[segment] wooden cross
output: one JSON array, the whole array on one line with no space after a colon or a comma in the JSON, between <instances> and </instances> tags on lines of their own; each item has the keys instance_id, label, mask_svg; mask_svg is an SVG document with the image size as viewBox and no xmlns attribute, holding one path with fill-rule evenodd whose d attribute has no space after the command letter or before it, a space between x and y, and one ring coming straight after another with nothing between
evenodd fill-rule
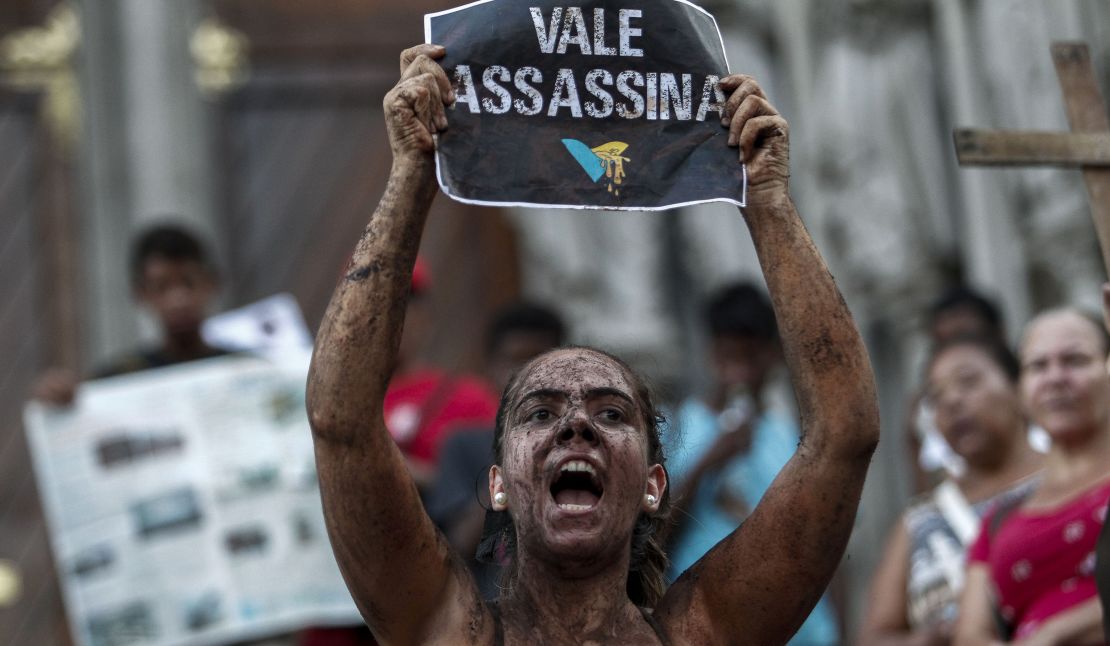
<instances>
[{"instance_id":1,"label":"wooden cross","mask_svg":"<svg viewBox=\"0 0 1110 646\"><path fill-rule=\"evenodd\" d=\"M1101 96L1087 46L1083 43L1053 43L1050 49L1061 86L1071 132L1012 131L969 129L954 129L955 147L960 165L1053 165L1081 168L1088 192L1090 205L1105 268L1110 276L1110 123L1106 105Z\"/></svg>"}]
</instances>

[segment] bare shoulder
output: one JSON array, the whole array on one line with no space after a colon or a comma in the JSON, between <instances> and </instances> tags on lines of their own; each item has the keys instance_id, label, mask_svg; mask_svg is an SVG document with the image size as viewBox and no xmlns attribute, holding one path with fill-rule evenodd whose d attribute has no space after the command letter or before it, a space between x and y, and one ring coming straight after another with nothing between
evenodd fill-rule
<instances>
[{"instance_id":1,"label":"bare shoulder","mask_svg":"<svg viewBox=\"0 0 1110 646\"><path fill-rule=\"evenodd\" d=\"M672 646L679 646L687 644L715 644L713 626L698 584L700 580L700 567L696 564L670 586L656 607L653 616Z\"/></svg>"},{"instance_id":2,"label":"bare shoulder","mask_svg":"<svg viewBox=\"0 0 1110 646\"><path fill-rule=\"evenodd\" d=\"M853 520L865 468L803 445L779 474L747 520L700 559L672 585L657 609L659 620L676 643L725 644L742 635L748 643L771 644L786 643L818 601L841 558Z\"/></svg>"},{"instance_id":3,"label":"bare shoulder","mask_svg":"<svg viewBox=\"0 0 1110 646\"><path fill-rule=\"evenodd\" d=\"M429 617L427 630L421 644L432 646L500 646L501 625L495 604L483 601L468 571L464 565L462 571L456 567L451 569L451 580L445 588L445 600L436 616Z\"/></svg>"}]
</instances>

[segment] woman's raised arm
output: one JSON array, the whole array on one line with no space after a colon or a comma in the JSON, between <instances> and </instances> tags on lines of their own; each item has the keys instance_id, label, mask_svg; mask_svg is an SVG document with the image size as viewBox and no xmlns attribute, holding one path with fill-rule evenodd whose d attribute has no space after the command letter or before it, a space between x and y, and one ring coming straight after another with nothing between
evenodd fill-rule
<instances>
[{"instance_id":1,"label":"woman's raised arm","mask_svg":"<svg viewBox=\"0 0 1110 646\"><path fill-rule=\"evenodd\" d=\"M385 193L374 212L335 291L318 334L308 382L307 405L315 443L316 460L329 535L342 573L368 625L382 643L415 643L444 634L457 634L458 619L465 606L482 607L466 568L450 556L450 550L425 513L400 451L389 435L383 419L383 402L396 358L416 255L428 211L435 194L433 134L446 127L445 108L454 98L448 80L435 60L443 55L442 48L424 45L405 50L401 58L402 80L386 95L383 106L394 160Z\"/></svg>"},{"instance_id":2,"label":"woman's raised arm","mask_svg":"<svg viewBox=\"0 0 1110 646\"><path fill-rule=\"evenodd\" d=\"M874 379L867 352L844 300L795 209L788 190L789 166L789 127L751 77L739 75L723 78L721 87L730 93L725 122L729 129L729 144L739 147L749 175L748 205L743 211L768 286L798 404L803 434L798 448L744 524L714 548L673 585L659 611L673 634L701 643L784 644L798 628L819 599L841 559L850 533L869 462L878 440L879 424Z\"/></svg>"}]
</instances>

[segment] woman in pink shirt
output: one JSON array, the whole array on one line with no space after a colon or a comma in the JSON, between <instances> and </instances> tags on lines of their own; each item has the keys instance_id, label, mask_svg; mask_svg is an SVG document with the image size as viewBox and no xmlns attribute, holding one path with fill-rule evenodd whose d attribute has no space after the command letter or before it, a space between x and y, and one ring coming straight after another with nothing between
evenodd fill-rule
<instances>
[{"instance_id":1,"label":"woman in pink shirt","mask_svg":"<svg viewBox=\"0 0 1110 646\"><path fill-rule=\"evenodd\" d=\"M1039 487L1020 504L996 509L984 519L979 538L969 550L967 578L956 631L956 646L991 644L1007 641L1028 645L1103 645L1102 616L1093 578L1095 543L1104 521L1110 490L1110 378L1105 367L1109 347L1102 327L1073 310L1055 310L1040 315L1029 324L1021 347L1022 363L1021 387L1024 404L1032 419L1047 431L1053 440Z\"/></svg>"}]
</instances>

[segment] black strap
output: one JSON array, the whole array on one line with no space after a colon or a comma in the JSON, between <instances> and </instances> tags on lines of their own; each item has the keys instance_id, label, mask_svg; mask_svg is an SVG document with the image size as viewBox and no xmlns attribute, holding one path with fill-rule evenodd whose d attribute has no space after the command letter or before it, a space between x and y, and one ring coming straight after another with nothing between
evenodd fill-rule
<instances>
[{"instance_id":1,"label":"black strap","mask_svg":"<svg viewBox=\"0 0 1110 646\"><path fill-rule=\"evenodd\" d=\"M1033 490L1028 490L1003 500L994 510L986 529L989 538L993 542L1004 523L1026 500L1031 494ZM992 589L991 594L991 610L997 632L1004 642L1008 642L1012 639L1015 627L1002 613L997 596Z\"/></svg>"}]
</instances>

